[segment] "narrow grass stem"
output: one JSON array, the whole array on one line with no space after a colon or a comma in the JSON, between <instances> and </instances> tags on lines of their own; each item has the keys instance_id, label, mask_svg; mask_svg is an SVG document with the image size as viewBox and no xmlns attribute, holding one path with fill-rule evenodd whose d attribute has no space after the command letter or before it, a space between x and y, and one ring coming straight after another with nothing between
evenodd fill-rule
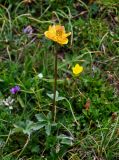
<instances>
[{"instance_id":1,"label":"narrow grass stem","mask_svg":"<svg viewBox=\"0 0 119 160\"><path fill-rule=\"evenodd\" d=\"M17 160L18 160L21 155L24 151L28 144L30 140L30 136L28 136L28 137L25 144L22 149L18 156L17 155Z\"/></svg>"},{"instance_id":2,"label":"narrow grass stem","mask_svg":"<svg viewBox=\"0 0 119 160\"><path fill-rule=\"evenodd\" d=\"M68 99L66 98L65 97L66 102L70 105L69 106L70 109L75 122L77 125L80 125L76 119L76 118L73 111L72 107Z\"/></svg>"},{"instance_id":3,"label":"narrow grass stem","mask_svg":"<svg viewBox=\"0 0 119 160\"><path fill-rule=\"evenodd\" d=\"M56 118L56 96L57 82L57 53L54 48L55 59L54 72L54 94L53 101L52 114L53 121L55 122Z\"/></svg>"}]
</instances>

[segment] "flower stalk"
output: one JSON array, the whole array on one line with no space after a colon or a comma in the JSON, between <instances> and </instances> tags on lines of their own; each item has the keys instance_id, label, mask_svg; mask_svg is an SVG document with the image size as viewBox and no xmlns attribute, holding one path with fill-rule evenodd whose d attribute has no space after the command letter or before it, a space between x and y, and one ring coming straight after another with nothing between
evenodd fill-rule
<instances>
[{"instance_id":1,"label":"flower stalk","mask_svg":"<svg viewBox=\"0 0 119 160\"><path fill-rule=\"evenodd\" d=\"M64 45L68 43L68 39L67 37L72 34L70 33L72 32L66 33L65 30L64 26L62 26L59 24L57 25L49 26L48 30L44 32L45 37L46 37L51 40L61 45ZM56 98L57 82L57 53L54 47L55 60L54 71L54 92L53 99L52 112L52 116L54 123L56 120L56 111L57 113L56 106Z\"/></svg>"},{"instance_id":2,"label":"flower stalk","mask_svg":"<svg viewBox=\"0 0 119 160\"><path fill-rule=\"evenodd\" d=\"M57 53L55 49L54 50L55 57L54 70L54 94L53 101L52 112L52 116L54 123L56 119L56 97L57 83Z\"/></svg>"}]
</instances>

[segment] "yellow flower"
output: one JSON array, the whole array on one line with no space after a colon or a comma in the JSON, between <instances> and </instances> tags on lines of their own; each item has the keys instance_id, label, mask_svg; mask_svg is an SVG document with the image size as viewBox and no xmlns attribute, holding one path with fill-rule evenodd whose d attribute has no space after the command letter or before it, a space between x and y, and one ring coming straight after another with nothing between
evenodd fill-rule
<instances>
[{"instance_id":1,"label":"yellow flower","mask_svg":"<svg viewBox=\"0 0 119 160\"><path fill-rule=\"evenodd\" d=\"M83 67L78 64L76 64L75 67L72 67L73 74L77 75L81 73L83 71Z\"/></svg>"},{"instance_id":2,"label":"yellow flower","mask_svg":"<svg viewBox=\"0 0 119 160\"><path fill-rule=\"evenodd\" d=\"M67 33L65 33L65 29L64 26L58 25L52 25L54 26L49 26L49 27L48 31L47 31L44 33L47 38L52 40L62 45L65 44L69 43L68 42L68 38L67 38L70 34L71 36L71 32Z\"/></svg>"}]
</instances>

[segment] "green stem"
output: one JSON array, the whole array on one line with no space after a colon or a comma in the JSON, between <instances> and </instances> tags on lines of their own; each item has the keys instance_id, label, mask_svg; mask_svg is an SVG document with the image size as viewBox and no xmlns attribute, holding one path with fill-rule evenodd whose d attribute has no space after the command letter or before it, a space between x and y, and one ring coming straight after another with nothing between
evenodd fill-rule
<instances>
[{"instance_id":1,"label":"green stem","mask_svg":"<svg viewBox=\"0 0 119 160\"><path fill-rule=\"evenodd\" d=\"M65 99L67 103L68 103L73 117L76 124L79 125L80 125L77 121L75 116L71 105L68 99L66 97Z\"/></svg>"},{"instance_id":2,"label":"green stem","mask_svg":"<svg viewBox=\"0 0 119 160\"><path fill-rule=\"evenodd\" d=\"M25 144L22 149L18 156L17 155L17 160L18 160L21 155L24 151L28 144L30 140L30 137L29 134Z\"/></svg>"},{"instance_id":3,"label":"green stem","mask_svg":"<svg viewBox=\"0 0 119 160\"><path fill-rule=\"evenodd\" d=\"M53 101L52 114L53 121L55 122L56 118L56 96L57 82L57 53L54 49L55 55L55 60L54 73L54 94Z\"/></svg>"}]
</instances>

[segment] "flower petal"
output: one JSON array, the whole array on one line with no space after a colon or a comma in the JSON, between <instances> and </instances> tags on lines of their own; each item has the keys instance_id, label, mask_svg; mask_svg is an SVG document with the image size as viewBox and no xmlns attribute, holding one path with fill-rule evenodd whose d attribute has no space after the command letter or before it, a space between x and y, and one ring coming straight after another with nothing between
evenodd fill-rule
<instances>
[{"instance_id":1,"label":"flower petal","mask_svg":"<svg viewBox=\"0 0 119 160\"><path fill-rule=\"evenodd\" d=\"M71 35L71 32L70 32L66 34L65 33L65 37L67 37Z\"/></svg>"},{"instance_id":2,"label":"flower petal","mask_svg":"<svg viewBox=\"0 0 119 160\"><path fill-rule=\"evenodd\" d=\"M76 75L80 74L83 70L83 67L78 64L76 64L75 67L72 67L72 70L75 75Z\"/></svg>"},{"instance_id":3,"label":"flower petal","mask_svg":"<svg viewBox=\"0 0 119 160\"><path fill-rule=\"evenodd\" d=\"M48 31L44 32L45 36L50 39L62 45L65 44L69 43L68 42L68 39L67 38L71 33L72 32L66 33L65 34L65 30L64 26L58 25L52 25L54 26L49 26L49 27Z\"/></svg>"},{"instance_id":4,"label":"flower petal","mask_svg":"<svg viewBox=\"0 0 119 160\"><path fill-rule=\"evenodd\" d=\"M67 44L68 43L68 39L66 38L60 39L62 38L57 38L57 43L61 44L64 45L62 44Z\"/></svg>"}]
</instances>

